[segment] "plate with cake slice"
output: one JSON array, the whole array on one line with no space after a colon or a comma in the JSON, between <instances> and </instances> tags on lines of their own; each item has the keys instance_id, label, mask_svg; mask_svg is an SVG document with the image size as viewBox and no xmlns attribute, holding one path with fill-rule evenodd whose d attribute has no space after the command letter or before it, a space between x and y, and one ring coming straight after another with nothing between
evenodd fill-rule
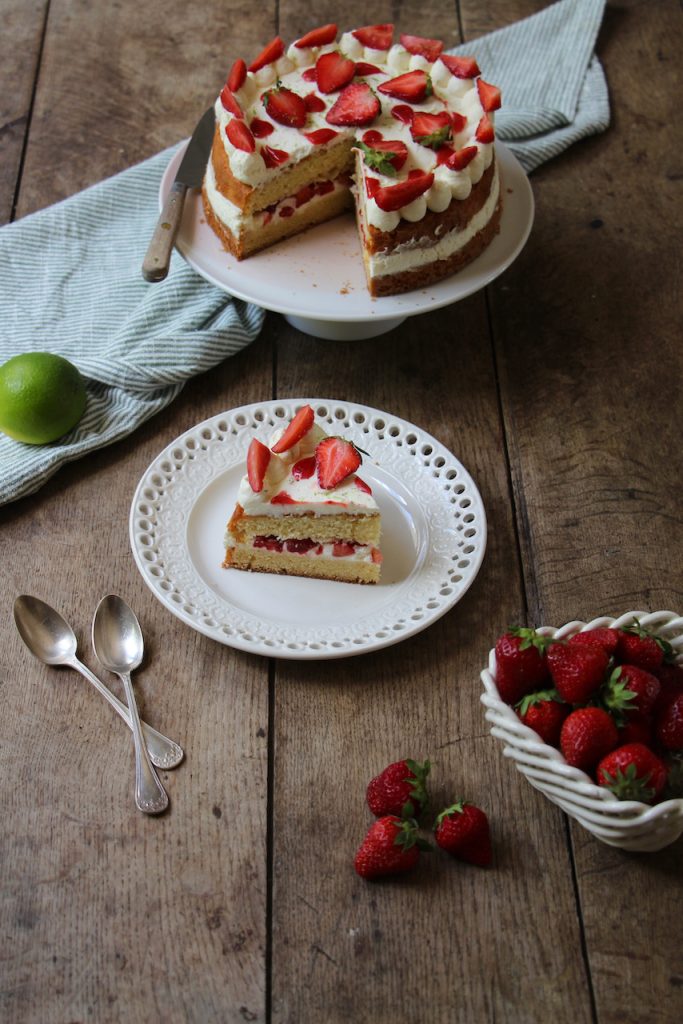
<instances>
[{"instance_id":1,"label":"plate with cake slice","mask_svg":"<svg viewBox=\"0 0 683 1024\"><path fill-rule=\"evenodd\" d=\"M346 657L390 646L427 628L460 600L478 574L486 548L486 517L478 489L465 467L438 440L406 420L367 406L321 398L258 402L211 417L177 438L152 462L137 486L130 513L130 540L135 560L145 582L165 607L186 624L217 641L252 653L286 658L323 659Z\"/></svg>"}]
</instances>

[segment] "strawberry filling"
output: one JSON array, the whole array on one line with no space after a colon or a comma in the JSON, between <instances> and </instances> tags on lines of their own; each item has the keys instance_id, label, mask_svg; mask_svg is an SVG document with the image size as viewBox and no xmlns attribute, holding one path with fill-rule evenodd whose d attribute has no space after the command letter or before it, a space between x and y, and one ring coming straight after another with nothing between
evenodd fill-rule
<instances>
[{"instance_id":1,"label":"strawberry filling","mask_svg":"<svg viewBox=\"0 0 683 1024\"><path fill-rule=\"evenodd\" d=\"M309 538L304 539L292 538L282 540L274 535L259 535L253 538L252 547L279 553L285 552L306 555L319 556L325 554L337 558L354 556L360 549L365 549L369 546L350 541L336 540L324 544ZM375 563L381 562L382 556L378 549L373 547L369 549L368 556Z\"/></svg>"},{"instance_id":2,"label":"strawberry filling","mask_svg":"<svg viewBox=\"0 0 683 1024\"><path fill-rule=\"evenodd\" d=\"M295 194L270 205L260 212L264 226L270 222L274 216L286 218L291 217L297 209L305 205L317 196L323 196L335 190L335 182L331 180L322 180L303 187ZM347 184L345 178L336 179L342 187Z\"/></svg>"}]
</instances>

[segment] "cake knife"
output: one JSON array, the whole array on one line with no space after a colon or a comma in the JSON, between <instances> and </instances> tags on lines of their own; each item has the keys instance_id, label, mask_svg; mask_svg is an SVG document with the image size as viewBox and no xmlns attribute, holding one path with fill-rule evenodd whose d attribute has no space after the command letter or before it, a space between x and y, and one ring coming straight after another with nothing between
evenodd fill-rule
<instances>
[{"instance_id":1,"label":"cake knife","mask_svg":"<svg viewBox=\"0 0 683 1024\"><path fill-rule=\"evenodd\" d=\"M150 282L157 282L165 279L168 273L171 253L179 227L182 215L186 193L189 188L200 189L210 152L214 133L215 113L212 105L204 114L198 123L188 144L158 219L157 224L142 265L142 272L145 279Z\"/></svg>"}]
</instances>

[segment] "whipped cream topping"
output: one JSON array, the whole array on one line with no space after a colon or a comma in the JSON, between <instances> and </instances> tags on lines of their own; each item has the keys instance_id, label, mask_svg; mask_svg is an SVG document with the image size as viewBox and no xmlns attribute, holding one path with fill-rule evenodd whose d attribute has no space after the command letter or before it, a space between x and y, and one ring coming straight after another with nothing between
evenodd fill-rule
<instances>
[{"instance_id":1,"label":"whipped cream topping","mask_svg":"<svg viewBox=\"0 0 683 1024\"><path fill-rule=\"evenodd\" d=\"M257 139L255 152L247 153L233 146L224 131L233 115L225 110L219 97L215 106L220 135L233 175L242 182L257 188L288 164L268 168L261 153L263 145L286 152L292 164L303 159L316 149L323 150L361 137L369 130L380 132L385 139L403 141L408 149L408 158L396 176L386 176L362 164L363 181L357 181L359 203L366 207L365 222L382 231L393 231L402 218L417 223L428 211L443 212L453 199L465 199L493 160L493 144L476 140L477 127L484 113L475 80L455 77L440 59L432 63L422 56L411 54L399 42L386 51L366 47L350 32L344 32L338 42L319 47L297 48L293 43L284 56L254 73L248 72L244 83L235 96L244 112L247 126L255 117L272 125L272 134ZM437 166L435 150L413 141L409 126L392 115L392 109L405 102L378 92L376 87L387 80L417 69L423 70L431 76L433 93L421 103L409 103L412 111L436 114L445 111L459 113L465 120L462 130L454 134L449 144L456 150L469 146L477 148L477 154L464 170L454 171L445 165ZM339 91L325 95L318 92L315 81L306 81L301 75L314 67L320 54L338 49L348 58L377 66L381 73L368 75L366 79L380 100L381 112L371 125L358 128L329 125L326 115L339 96ZM267 115L262 94L279 80L283 86L303 97L313 93L325 103L325 110L309 112L305 126L301 130L278 124ZM380 188L395 185L417 170L434 173L434 183L425 193L396 211L384 211L367 193L365 182L368 176L379 181ZM326 143L316 146L305 135L321 128L331 128L339 134ZM487 114L493 124L494 114Z\"/></svg>"}]
</instances>

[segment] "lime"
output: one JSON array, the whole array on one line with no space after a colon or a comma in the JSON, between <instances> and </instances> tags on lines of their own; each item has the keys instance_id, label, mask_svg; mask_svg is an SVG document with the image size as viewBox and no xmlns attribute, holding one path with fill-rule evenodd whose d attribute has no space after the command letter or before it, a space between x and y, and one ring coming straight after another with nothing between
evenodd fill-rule
<instances>
[{"instance_id":1,"label":"lime","mask_svg":"<svg viewBox=\"0 0 683 1024\"><path fill-rule=\"evenodd\" d=\"M29 352L12 357L0 367L0 430L16 440L30 444L44 444L55 440L74 427L83 414L86 403L86 389L79 370L68 360L58 355L45 352Z\"/></svg>"}]
</instances>

